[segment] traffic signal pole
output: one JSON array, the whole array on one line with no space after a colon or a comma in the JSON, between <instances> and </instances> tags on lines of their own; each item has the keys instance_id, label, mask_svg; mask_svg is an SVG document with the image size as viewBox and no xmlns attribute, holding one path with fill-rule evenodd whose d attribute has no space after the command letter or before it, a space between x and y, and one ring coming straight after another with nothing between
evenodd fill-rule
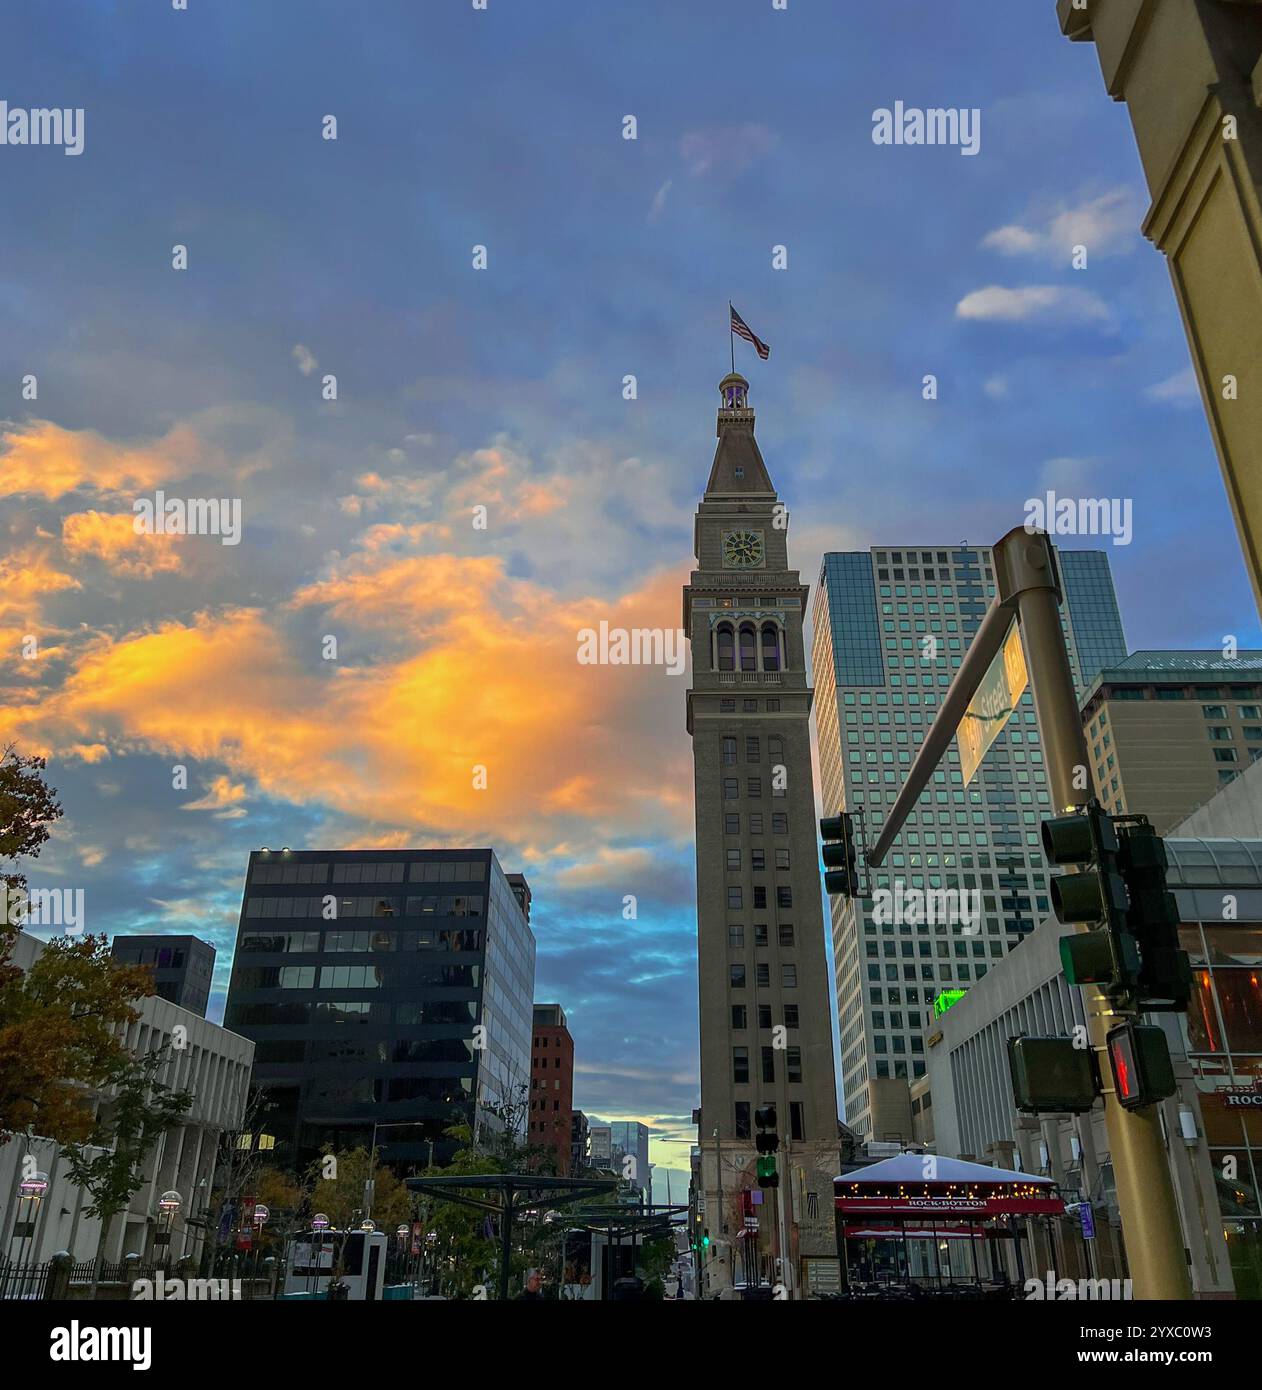
<instances>
[{"instance_id":1,"label":"traffic signal pole","mask_svg":"<svg viewBox=\"0 0 1262 1390\"><path fill-rule=\"evenodd\" d=\"M1174 1190L1156 1106L1128 1111L1117 1102L1105 1039L1113 1013L1109 998L1095 985L1083 986L1091 1042L1099 1063L1105 1116L1128 1263L1137 1300L1187 1300L1191 1290ZM1011 596L1015 601L1052 798L1057 809L1082 803L1089 774L1088 751L1060 619L1060 593L1048 537L1017 529L994 547L996 577L1001 598Z\"/></svg>"},{"instance_id":2,"label":"traffic signal pole","mask_svg":"<svg viewBox=\"0 0 1262 1390\"><path fill-rule=\"evenodd\" d=\"M1020 628L1052 798L1058 810L1083 804L1090 798L1088 753L1060 618L1061 592L1050 541L1045 534L1016 527L992 547L997 594L971 642L866 860L870 867L879 867L944 755L990 665L1003 646L1014 616ZM1175 1196L1156 1106L1128 1111L1118 1102L1105 1043L1113 1010L1109 999L1096 985L1083 986L1092 1047L1100 1063L1105 1118L1128 1259L1136 1299L1187 1300L1191 1292Z\"/></svg>"}]
</instances>

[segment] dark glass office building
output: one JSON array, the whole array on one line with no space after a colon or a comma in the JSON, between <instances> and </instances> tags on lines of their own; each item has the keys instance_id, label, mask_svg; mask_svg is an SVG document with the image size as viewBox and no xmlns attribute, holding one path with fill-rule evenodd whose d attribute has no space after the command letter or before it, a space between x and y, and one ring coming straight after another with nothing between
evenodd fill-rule
<instances>
[{"instance_id":1,"label":"dark glass office building","mask_svg":"<svg viewBox=\"0 0 1262 1390\"><path fill-rule=\"evenodd\" d=\"M154 975L155 995L205 1018L207 1009L216 955L214 946L191 935L138 934L114 936L111 946L112 958L123 964L148 966Z\"/></svg>"},{"instance_id":2,"label":"dark glass office building","mask_svg":"<svg viewBox=\"0 0 1262 1390\"><path fill-rule=\"evenodd\" d=\"M404 1168L447 1159L456 1145L443 1132L454 1123L485 1124L481 1106L498 1104L530 1079L535 943L527 917L528 889L518 875L515 892L492 850L262 851L250 855L224 1026L256 1042L253 1086L266 1094L258 1128L275 1138L274 1160L288 1168L333 1151L372 1144L374 1125L381 1159Z\"/></svg>"}]
</instances>

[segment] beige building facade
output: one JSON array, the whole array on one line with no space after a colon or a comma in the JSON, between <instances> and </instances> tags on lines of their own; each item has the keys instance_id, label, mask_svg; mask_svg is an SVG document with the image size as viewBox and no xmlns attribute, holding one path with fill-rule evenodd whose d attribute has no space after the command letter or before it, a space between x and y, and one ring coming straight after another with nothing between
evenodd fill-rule
<instances>
[{"instance_id":1,"label":"beige building facade","mask_svg":"<svg viewBox=\"0 0 1262 1390\"><path fill-rule=\"evenodd\" d=\"M1262 754L1262 652L1241 652L1233 659L1211 652L1143 651L1101 671L1087 691L1081 705L1095 794L1111 814L1144 813L1162 836L1213 797Z\"/></svg>"},{"instance_id":2,"label":"beige building facade","mask_svg":"<svg viewBox=\"0 0 1262 1390\"><path fill-rule=\"evenodd\" d=\"M802 627L808 590L788 564L787 519L758 448L745 379L733 373L721 383L717 450L693 531L697 564L683 595L683 622L691 642L692 685L687 694L687 725L694 747L697 863L701 1087L700 1154L702 1217L712 1239L705 1288L717 1293L749 1276L752 1238L767 1260L779 1255L781 1266L767 1265L793 1296L835 1280L837 1263L831 1194L838 1163L838 1120L829 1002L829 975L821 900L809 719L813 694L807 679ZM778 1112L780 1185L751 1217L741 1193L757 1190L754 1112L771 1103Z\"/></svg>"},{"instance_id":3,"label":"beige building facade","mask_svg":"<svg viewBox=\"0 0 1262 1390\"><path fill-rule=\"evenodd\" d=\"M1166 256L1229 499L1257 600L1262 609L1262 3L1258 0L1056 0L1062 30L1071 40L1094 42L1108 95L1127 104L1152 202L1143 224L1144 235Z\"/></svg>"}]
</instances>

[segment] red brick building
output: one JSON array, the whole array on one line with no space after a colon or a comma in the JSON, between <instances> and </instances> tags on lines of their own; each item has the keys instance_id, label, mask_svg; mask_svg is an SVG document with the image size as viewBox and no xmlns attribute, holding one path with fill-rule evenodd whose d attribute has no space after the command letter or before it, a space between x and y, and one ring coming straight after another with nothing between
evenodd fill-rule
<instances>
[{"instance_id":1,"label":"red brick building","mask_svg":"<svg viewBox=\"0 0 1262 1390\"><path fill-rule=\"evenodd\" d=\"M567 1026L564 1012L559 1004L535 1005L533 1012L533 1041L529 1128L528 1139L531 1144L547 1147L555 1153L557 1175L568 1176L570 1170L573 1094L574 1043Z\"/></svg>"}]
</instances>

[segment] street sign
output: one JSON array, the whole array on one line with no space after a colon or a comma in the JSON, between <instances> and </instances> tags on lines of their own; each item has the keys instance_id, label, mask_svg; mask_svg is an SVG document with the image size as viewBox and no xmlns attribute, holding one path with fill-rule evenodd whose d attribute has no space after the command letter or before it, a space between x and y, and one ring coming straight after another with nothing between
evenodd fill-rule
<instances>
[{"instance_id":1,"label":"street sign","mask_svg":"<svg viewBox=\"0 0 1262 1390\"><path fill-rule=\"evenodd\" d=\"M989 748L1001 732L1017 705L1028 684L1028 672L1019 627L1014 617L1002 645L988 667L957 726L956 733L964 785L968 785Z\"/></svg>"},{"instance_id":2,"label":"street sign","mask_svg":"<svg viewBox=\"0 0 1262 1390\"><path fill-rule=\"evenodd\" d=\"M1093 1211L1090 1203L1085 1202L1078 1205L1078 1213L1081 1224L1083 1239L1095 1239L1095 1228Z\"/></svg>"}]
</instances>

